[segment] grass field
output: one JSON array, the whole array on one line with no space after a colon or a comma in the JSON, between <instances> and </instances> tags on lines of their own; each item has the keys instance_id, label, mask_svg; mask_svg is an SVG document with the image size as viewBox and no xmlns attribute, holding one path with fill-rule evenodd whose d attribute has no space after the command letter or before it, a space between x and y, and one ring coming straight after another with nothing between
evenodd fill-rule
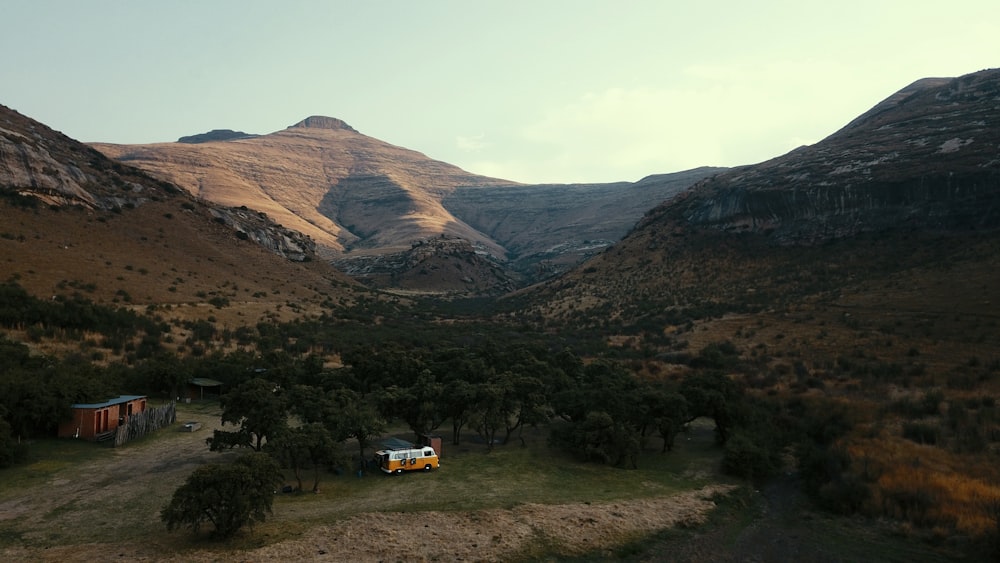
<instances>
[{"instance_id":1,"label":"grass field","mask_svg":"<svg viewBox=\"0 0 1000 563\"><path fill-rule=\"evenodd\" d=\"M892 534L888 527L857 519L837 518L812 511L793 482L781 480L761 490L723 478L717 470L723 452L714 442L711 422L698 420L679 438L673 453L659 454L659 443L651 443L634 471L584 463L547 447L545 430L526 431L526 445L497 446L491 453L469 435L461 445L444 444L441 469L428 473L418 472L389 476L375 470L359 478L353 470L322 474L320 493L277 494L271 518L225 542L210 540L207 533L167 532L157 513L196 466L233 456L208 451L203 440L219 425L217 404L179 405L178 421L202 421L201 432L179 432L176 426L121 448L62 439L33 443L29 463L0 472L0 555L10 560L90 561L111 557L168 561L283 560L565 560L703 561L735 556L779 558L799 554L815 560L946 561L946 553Z\"/></svg>"},{"instance_id":2,"label":"grass field","mask_svg":"<svg viewBox=\"0 0 1000 563\"><path fill-rule=\"evenodd\" d=\"M210 452L203 440L219 425L217 405L178 405L178 421L202 421L203 429L194 433L178 432L175 426L121 448L68 440L44 440L32 444L30 462L0 472L0 553L13 557L63 553L64 548L75 547L76 558L91 551L113 551L112 546L162 554L204 549L245 550L295 539L313 527L339 522L364 513L394 513L406 520L425 512L464 513L531 505L595 504L664 497L704 487L719 480L716 470L722 452L713 444L711 426L695 425L673 454L650 453L642 458L639 470L625 470L584 463L547 449L543 430L526 430L526 445L498 446L491 453L470 438L459 447L445 443L440 470L389 477L376 470L359 479L353 470L323 474L319 494L278 494L272 518L220 547L188 532L167 532L157 513L195 467L234 455Z\"/></svg>"}]
</instances>

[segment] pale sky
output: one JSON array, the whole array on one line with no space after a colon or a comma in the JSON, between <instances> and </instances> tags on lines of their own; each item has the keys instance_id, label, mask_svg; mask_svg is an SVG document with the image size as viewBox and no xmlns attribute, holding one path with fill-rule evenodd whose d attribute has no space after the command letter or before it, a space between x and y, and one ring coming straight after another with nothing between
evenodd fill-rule
<instances>
[{"instance_id":1,"label":"pale sky","mask_svg":"<svg viewBox=\"0 0 1000 563\"><path fill-rule=\"evenodd\" d=\"M0 102L78 140L120 143L164 142L218 128L262 134L277 131L315 114L340 118L365 134L459 166L471 172L528 183L634 181L651 174L674 172L704 165L731 166L759 162L822 139L907 84L927 76L956 76L1000 65L1000 1L990 0L687 1L651 0L353 1L157 0L0 0Z\"/></svg>"}]
</instances>

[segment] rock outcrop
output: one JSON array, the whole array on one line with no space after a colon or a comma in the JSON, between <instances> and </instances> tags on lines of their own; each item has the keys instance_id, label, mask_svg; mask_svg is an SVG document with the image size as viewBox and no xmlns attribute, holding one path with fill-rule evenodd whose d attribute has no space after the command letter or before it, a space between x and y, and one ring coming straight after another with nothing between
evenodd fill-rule
<instances>
[{"instance_id":1,"label":"rock outcrop","mask_svg":"<svg viewBox=\"0 0 1000 563\"><path fill-rule=\"evenodd\" d=\"M311 260L316 254L316 244L309 237L298 232L278 225L269 219L265 213L250 210L244 207L238 208L227 208L213 207L208 210L215 221L227 225L237 233L237 237L246 240L250 240L278 255L290 260L299 262Z\"/></svg>"},{"instance_id":2,"label":"rock outcrop","mask_svg":"<svg viewBox=\"0 0 1000 563\"><path fill-rule=\"evenodd\" d=\"M337 118L315 115L317 116L311 116L291 126L290 128L308 128L347 131L357 133L359 132L342 120Z\"/></svg>"}]
</instances>

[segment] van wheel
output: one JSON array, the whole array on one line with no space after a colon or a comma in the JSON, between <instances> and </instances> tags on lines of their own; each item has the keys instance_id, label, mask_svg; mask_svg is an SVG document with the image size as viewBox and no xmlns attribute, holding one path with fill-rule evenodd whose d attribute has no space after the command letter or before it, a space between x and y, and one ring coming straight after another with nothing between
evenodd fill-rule
<instances>
[{"instance_id":1,"label":"van wheel","mask_svg":"<svg viewBox=\"0 0 1000 563\"><path fill-rule=\"evenodd\" d=\"M395 471L396 474L401 474L405 471L401 468L397 468Z\"/></svg>"},{"instance_id":2,"label":"van wheel","mask_svg":"<svg viewBox=\"0 0 1000 563\"><path fill-rule=\"evenodd\" d=\"M424 471L427 472L431 471L432 467L430 464L426 464L424 467Z\"/></svg>"}]
</instances>

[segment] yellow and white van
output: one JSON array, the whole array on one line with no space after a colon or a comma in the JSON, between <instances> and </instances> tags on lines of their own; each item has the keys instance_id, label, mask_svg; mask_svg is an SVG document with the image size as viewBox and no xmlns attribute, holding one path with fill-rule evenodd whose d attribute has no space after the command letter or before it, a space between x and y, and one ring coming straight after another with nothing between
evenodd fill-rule
<instances>
[{"instance_id":1,"label":"yellow and white van","mask_svg":"<svg viewBox=\"0 0 1000 563\"><path fill-rule=\"evenodd\" d=\"M404 472L417 470L428 471L439 467L439 458L432 447L422 447L421 448L380 450L375 453L375 460L379 468L384 472L390 474L400 474Z\"/></svg>"}]
</instances>

